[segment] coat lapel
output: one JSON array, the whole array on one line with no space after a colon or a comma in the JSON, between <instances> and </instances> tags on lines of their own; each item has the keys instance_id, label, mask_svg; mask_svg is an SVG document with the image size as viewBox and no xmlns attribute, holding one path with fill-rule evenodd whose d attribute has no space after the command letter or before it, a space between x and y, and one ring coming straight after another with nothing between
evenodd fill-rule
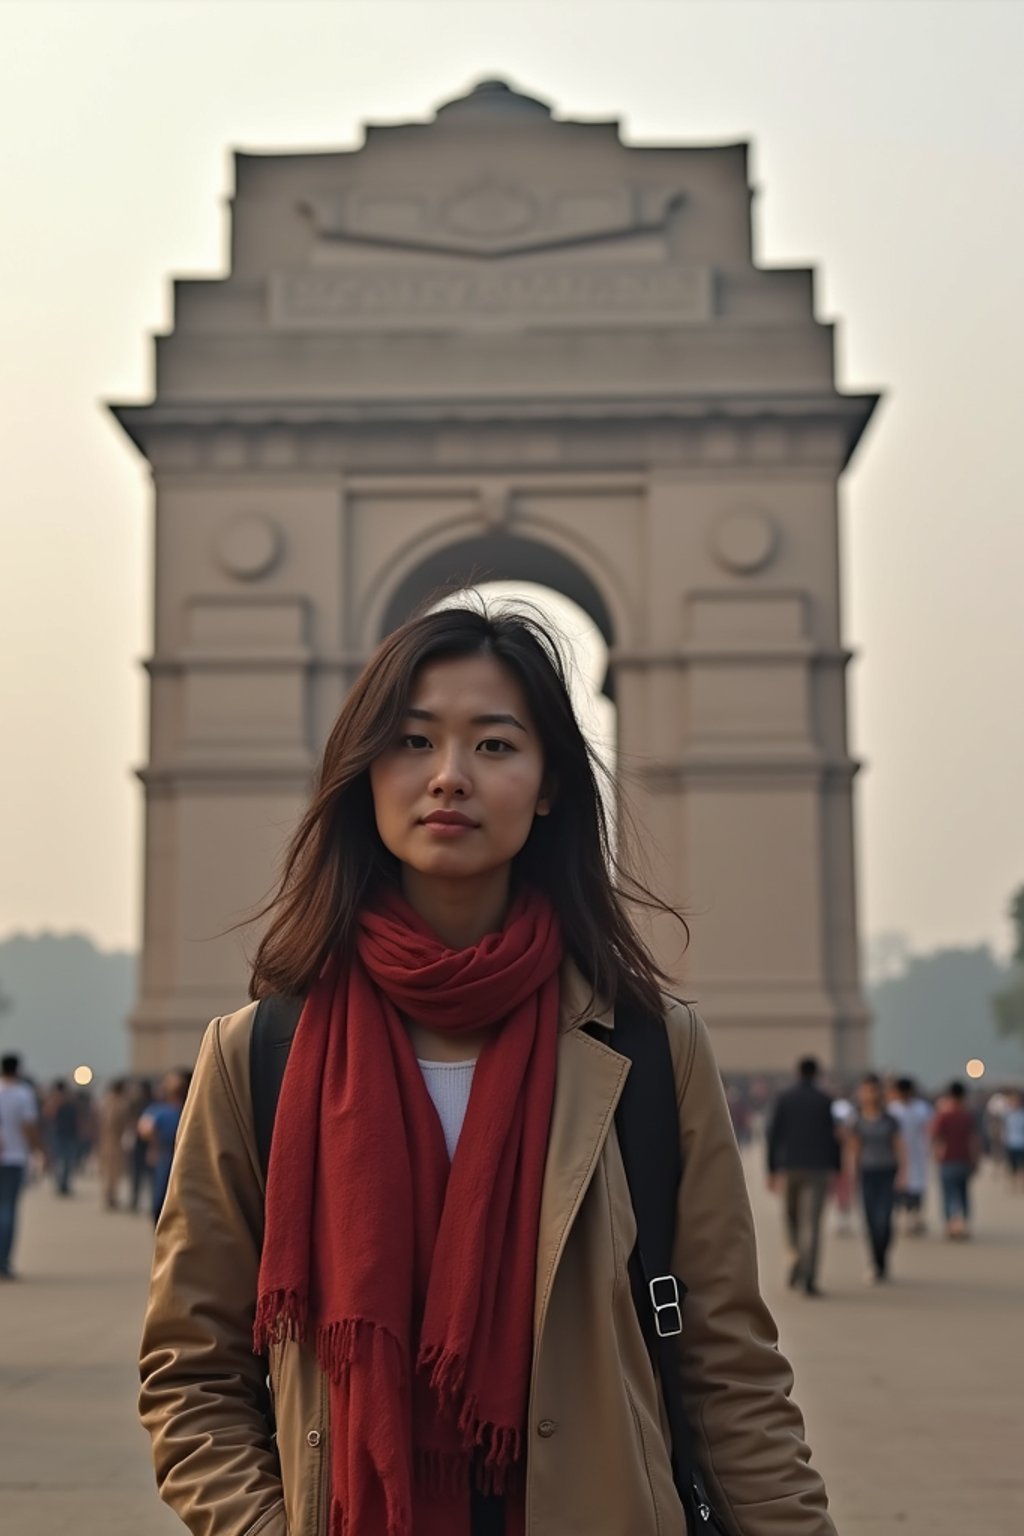
<instances>
[{"instance_id":1,"label":"coat lapel","mask_svg":"<svg viewBox=\"0 0 1024 1536\"><path fill-rule=\"evenodd\" d=\"M629 1061L590 1036L580 1027L589 1020L611 1026L612 1010L605 1002L592 996L576 969L568 963L562 973L561 1025L558 1046L556 1085L540 1207L534 1321L535 1345L541 1336L551 1285L566 1240L602 1151L629 1068Z\"/></svg>"}]
</instances>

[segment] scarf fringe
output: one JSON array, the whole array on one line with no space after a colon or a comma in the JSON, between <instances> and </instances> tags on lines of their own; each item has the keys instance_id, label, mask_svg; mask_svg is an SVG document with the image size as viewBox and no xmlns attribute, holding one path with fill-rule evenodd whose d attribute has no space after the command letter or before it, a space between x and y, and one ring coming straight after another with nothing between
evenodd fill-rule
<instances>
[{"instance_id":1,"label":"scarf fringe","mask_svg":"<svg viewBox=\"0 0 1024 1536\"><path fill-rule=\"evenodd\" d=\"M404 1386L408 1381L408 1365L405 1348L389 1329L369 1319L351 1318L318 1325L313 1335L313 1346L319 1364L331 1381L340 1385L353 1363L360 1345L372 1336L386 1342L393 1350L400 1381ZM258 1301L253 1332L255 1353L264 1353L269 1345L287 1342L305 1342L309 1335L309 1311L308 1298L293 1290L280 1290L264 1293Z\"/></svg>"},{"instance_id":2,"label":"scarf fringe","mask_svg":"<svg viewBox=\"0 0 1024 1536\"><path fill-rule=\"evenodd\" d=\"M308 1298L293 1289L280 1289L263 1293L258 1299L253 1330L253 1347L256 1354L264 1354L271 1345L291 1341L299 1341L305 1338L309 1319Z\"/></svg>"},{"instance_id":3,"label":"scarf fringe","mask_svg":"<svg viewBox=\"0 0 1024 1536\"><path fill-rule=\"evenodd\" d=\"M317 1359L325 1373L332 1382L340 1384L345 1378L353 1363L361 1345L373 1337L387 1342L393 1349L400 1380L404 1383L408 1375L404 1348L390 1330L370 1320L358 1318L350 1318L320 1325L315 1332L314 1346Z\"/></svg>"},{"instance_id":4,"label":"scarf fringe","mask_svg":"<svg viewBox=\"0 0 1024 1536\"><path fill-rule=\"evenodd\" d=\"M418 1370L429 1373L429 1386L436 1397L441 1411L452 1409L462 1399L466 1376L466 1361L458 1354L439 1345L421 1351L417 1363ZM460 1428L464 1427L460 1415Z\"/></svg>"},{"instance_id":5,"label":"scarf fringe","mask_svg":"<svg viewBox=\"0 0 1024 1536\"><path fill-rule=\"evenodd\" d=\"M477 1488L484 1493L502 1495L507 1491L510 1478L521 1458L522 1438L520 1428L481 1419L479 1397L475 1394L465 1395L466 1366L464 1360L454 1352L436 1346L420 1354L417 1368L429 1374L429 1383L442 1413L457 1411L457 1426L467 1453L482 1452L475 1460ZM455 1455L449 1458L461 1466L466 1458ZM423 1453L428 1456L444 1453Z\"/></svg>"},{"instance_id":6,"label":"scarf fringe","mask_svg":"<svg viewBox=\"0 0 1024 1536\"><path fill-rule=\"evenodd\" d=\"M314 1339L314 1347L317 1359L323 1370L332 1382L339 1383L343 1381L355 1358L360 1333L356 1320L347 1319L321 1325L317 1328Z\"/></svg>"},{"instance_id":7,"label":"scarf fringe","mask_svg":"<svg viewBox=\"0 0 1024 1536\"><path fill-rule=\"evenodd\" d=\"M414 1482L417 1492L429 1498L453 1498L467 1492L472 1484L484 1495L501 1497L521 1487L523 1467L517 1461L508 1465L491 1464L487 1459L474 1458L470 1452L454 1452L420 1449L414 1453ZM504 1436L518 1444L518 1432L510 1430L497 1432L499 1438Z\"/></svg>"},{"instance_id":8,"label":"scarf fringe","mask_svg":"<svg viewBox=\"0 0 1024 1536\"><path fill-rule=\"evenodd\" d=\"M517 1428L510 1424L490 1424L478 1420L476 1400L466 1403L459 1418L459 1428L473 1437L473 1444L482 1455L477 1457L477 1485L483 1493L505 1493L510 1476L516 1469L522 1455L522 1436Z\"/></svg>"},{"instance_id":9,"label":"scarf fringe","mask_svg":"<svg viewBox=\"0 0 1024 1536\"><path fill-rule=\"evenodd\" d=\"M506 1464L492 1463L489 1457L475 1462L475 1485L483 1495L503 1497L519 1489L522 1485L522 1465L517 1461ZM514 1436L518 1444L518 1431L504 1430L498 1432L499 1436Z\"/></svg>"}]
</instances>

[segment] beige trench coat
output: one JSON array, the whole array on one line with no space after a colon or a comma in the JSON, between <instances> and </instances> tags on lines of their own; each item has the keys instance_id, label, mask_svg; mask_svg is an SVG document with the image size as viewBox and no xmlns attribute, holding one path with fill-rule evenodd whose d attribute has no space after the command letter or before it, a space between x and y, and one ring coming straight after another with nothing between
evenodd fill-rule
<instances>
[{"instance_id":1,"label":"beige trench coat","mask_svg":"<svg viewBox=\"0 0 1024 1536\"><path fill-rule=\"evenodd\" d=\"M262 1234L263 1188L252 1124L248 1051L255 1004L212 1022L204 1038L178 1139L169 1192L159 1227L141 1355L141 1414L152 1438L158 1489L195 1536L326 1536L329 1421L326 1381L309 1351L291 1342L273 1350L270 1367L278 1436L272 1441L263 1409L263 1376L250 1344ZM634 1310L627 1269L636 1229L613 1117L630 1064L615 1052L612 1010L594 1000L571 962L563 969L556 1091L540 1214L533 1359L528 1420L527 1536L684 1536L685 1523L672 1480L663 1406ZM689 1286L681 1344L688 1411L713 1502L734 1536L835 1536L822 1481L809 1464L801 1415L789 1396L793 1378L758 1288L754 1235L741 1165L707 1030L691 1009L666 998L666 1018L674 1064L684 1158L674 1268ZM590 1020L611 1028L610 1047L580 1028Z\"/></svg>"}]
</instances>

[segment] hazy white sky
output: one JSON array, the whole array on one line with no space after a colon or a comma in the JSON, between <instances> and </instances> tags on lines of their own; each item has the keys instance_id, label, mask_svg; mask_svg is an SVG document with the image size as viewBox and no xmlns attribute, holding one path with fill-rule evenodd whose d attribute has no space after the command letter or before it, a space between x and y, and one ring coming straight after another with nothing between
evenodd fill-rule
<instances>
[{"instance_id":1,"label":"hazy white sky","mask_svg":"<svg viewBox=\"0 0 1024 1536\"><path fill-rule=\"evenodd\" d=\"M882 385L888 396L844 483L846 636L860 654L852 673L852 745L868 762L857 793L863 930L904 929L917 947L988 940L1006 949L1006 898L1024 879L1024 523L1019 468L1024 250L1024 4L919 0L463 0L122 0L5 0L0 6L0 684L3 768L0 802L0 932L82 929L106 946L138 944L142 794L130 770L145 759L145 694L139 660L149 652L151 511L146 469L103 411L102 398L146 398L151 386L149 332L169 326L169 275L223 271L230 149L353 146L362 121L419 118L484 75L502 74L570 116L619 117L630 142L752 139L759 261L819 267L819 314L840 319L840 383L852 389Z\"/></svg>"}]
</instances>

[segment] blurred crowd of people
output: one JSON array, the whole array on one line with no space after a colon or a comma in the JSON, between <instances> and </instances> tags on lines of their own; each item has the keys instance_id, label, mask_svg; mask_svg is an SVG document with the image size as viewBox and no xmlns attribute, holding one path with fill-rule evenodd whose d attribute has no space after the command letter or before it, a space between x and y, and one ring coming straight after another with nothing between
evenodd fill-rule
<instances>
[{"instance_id":1,"label":"blurred crowd of people","mask_svg":"<svg viewBox=\"0 0 1024 1536\"><path fill-rule=\"evenodd\" d=\"M875 1285L888 1279L891 1247L897 1226L910 1238L926 1233L925 1201L930 1181L937 1185L945 1237L954 1243L968 1239L971 1228L971 1184L986 1154L1002 1167L1014 1188L1024 1193L1024 1094L1013 1088L972 1103L964 1083L955 1081L933 1099L922 1093L912 1078L866 1073L852 1091L833 1093L820 1084L819 1062L808 1056L798 1064L796 1079L764 1110L768 1185L783 1197L788 1257L788 1283L811 1297L821 1295L818 1278L824 1217L830 1198L835 1206L837 1232L851 1232L853 1207L859 1202L870 1259L865 1279ZM739 1138L750 1140L758 1108L734 1090L730 1095Z\"/></svg>"},{"instance_id":2,"label":"blurred crowd of people","mask_svg":"<svg viewBox=\"0 0 1024 1536\"><path fill-rule=\"evenodd\" d=\"M168 1073L156 1087L147 1079L115 1078L98 1097L91 1090L58 1078L46 1088L21 1075L20 1057L10 1054L0 1060L0 1280L13 1278L12 1262L19 1198L32 1178L51 1179L57 1196L70 1199L81 1174L92 1167L98 1172L102 1205L107 1211L147 1212L155 1223L165 1198L175 1139L191 1076L185 1069Z\"/></svg>"},{"instance_id":3,"label":"blurred crowd of people","mask_svg":"<svg viewBox=\"0 0 1024 1536\"><path fill-rule=\"evenodd\" d=\"M970 1234L971 1183L984 1155L1003 1168L1015 1188L1024 1194L1024 1095L1014 1088L971 1102L963 1084L955 1081L933 1100L920 1091L912 1078L867 1074L847 1093L821 1085L819 1064L810 1056L799 1063L795 1082L773 1100L767 1080L728 1084L727 1092L737 1136L742 1145L765 1134L769 1186L783 1197L791 1286L817 1297L824 1215L832 1201L837 1233L852 1233L855 1202L861 1206L870 1259L866 1278L874 1284L886 1280L895 1226L912 1238L926 1233L925 1200L930 1178L938 1185L946 1236L956 1242ZM192 1074L184 1068L167 1074L156 1087L146 1079L115 1078L99 1096L59 1078L45 1089L21 1075L19 1057L10 1054L0 1061L0 1279L10 1278L18 1199L31 1177L50 1178L57 1196L70 1198L84 1169L98 1171L102 1205L109 1211L148 1212L155 1223L165 1198L177 1130Z\"/></svg>"}]
</instances>

